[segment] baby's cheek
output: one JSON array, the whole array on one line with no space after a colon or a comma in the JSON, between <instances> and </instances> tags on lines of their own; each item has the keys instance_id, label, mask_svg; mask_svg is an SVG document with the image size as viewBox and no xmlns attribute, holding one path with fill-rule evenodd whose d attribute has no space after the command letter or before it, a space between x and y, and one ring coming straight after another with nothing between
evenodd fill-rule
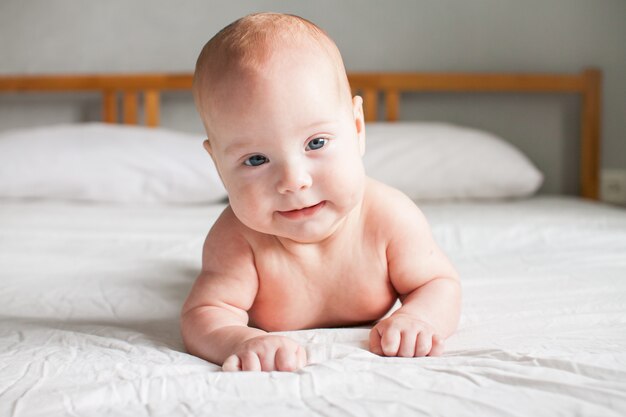
<instances>
[{"instance_id":1,"label":"baby's cheek","mask_svg":"<svg viewBox=\"0 0 626 417\"><path fill-rule=\"evenodd\" d=\"M320 181L322 183L326 186L344 194L357 191L364 187L365 179L364 169L362 164L360 158L346 157L335 163L329 164L330 168L326 170Z\"/></svg>"},{"instance_id":2,"label":"baby's cheek","mask_svg":"<svg viewBox=\"0 0 626 417\"><path fill-rule=\"evenodd\" d=\"M273 209L271 203L271 196L260 193L256 190L240 190L229 195L229 202L234 213L241 222L248 227L254 230L262 232L268 232L267 228L271 220Z\"/></svg>"}]
</instances>

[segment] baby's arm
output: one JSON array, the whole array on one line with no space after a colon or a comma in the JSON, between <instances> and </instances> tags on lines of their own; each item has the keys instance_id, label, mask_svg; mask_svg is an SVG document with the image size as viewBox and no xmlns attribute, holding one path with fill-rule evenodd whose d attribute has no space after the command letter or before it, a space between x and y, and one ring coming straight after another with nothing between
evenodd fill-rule
<instances>
[{"instance_id":1,"label":"baby's arm","mask_svg":"<svg viewBox=\"0 0 626 417\"><path fill-rule=\"evenodd\" d=\"M233 226L234 216L228 208L218 220L207 237L203 251L203 264L202 269L182 309L181 324L183 339L188 352L217 364L221 364L224 370L231 371L237 370L268 371L277 370L292 371L306 365L306 357L304 349L288 338L281 336L273 336L262 330L248 327L248 311L252 306L258 290L258 279L254 264L252 251L244 237L237 233Z\"/></svg>"},{"instance_id":2,"label":"baby's arm","mask_svg":"<svg viewBox=\"0 0 626 417\"><path fill-rule=\"evenodd\" d=\"M425 217L412 201L402 195L394 195L392 201L397 211L390 228L391 235L387 248L387 256L389 275L393 286L400 295L402 306L388 318L377 323L370 334L370 349L375 353L388 356L402 356L406 357L432 355L440 355L443 351L443 341L456 330L460 316L461 290L457 272L435 242Z\"/></svg>"}]
</instances>

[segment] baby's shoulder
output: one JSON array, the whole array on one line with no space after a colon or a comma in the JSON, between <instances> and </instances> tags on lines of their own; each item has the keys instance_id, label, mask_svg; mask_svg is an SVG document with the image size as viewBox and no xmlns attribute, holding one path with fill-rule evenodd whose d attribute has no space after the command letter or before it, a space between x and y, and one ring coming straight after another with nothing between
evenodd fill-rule
<instances>
[{"instance_id":1,"label":"baby's shoulder","mask_svg":"<svg viewBox=\"0 0 626 417\"><path fill-rule=\"evenodd\" d=\"M230 205L227 205L214 223L209 233L209 236L218 240L219 240L236 235L243 235L244 229L243 225L234 213Z\"/></svg>"},{"instance_id":2,"label":"baby's shoulder","mask_svg":"<svg viewBox=\"0 0 626 417\"><path fill-rule=\"evenodd\" d=\"M400 191L376 180L369 178L368 179L364 196L365 207L367 207L366 221L370 224L376 224L378 228L382 228L387 234L392 234L410 228L420 228L425 226L425 219L423 214L414 201Z\"/></svg>"},{"instance_id":3,"label":"baby's shoulder","mask_svg":"<svg viewBox=\"0 0 626 417\"><path fill-rule=\"evenodd\" d=\"M364 199L368 208L372 215L381 216L385 218L390 217L396 218L397 216L410 215L419 210L416 204L410 198L400 191L394 188L374 179L368 178L365 190Z\"/></svg>"},{"instance_id":4,"label":"baby's shoulder","mask_svg":"<svg viewBox=\"0 0 626 417\"><path fill-rule=\"evenodd\" d=\"M202 270L206 273L215 276L229 277L239 279L250 279L255 280L257 275L255 264L255 245L253 233L258 233L251 230L240 221L230 207L227 206L210 229L204 242L202 253Z\"/></svg>"},{"instance_id":5,"label":"baby's shoulder","mask_svg":"<svg viewBox=\"0 0 626 417\"><path fill-rule=\"evenodd\" d=\"M222 254L229 251L236 253L241 253L247 251L244 249L249 248L249 238L248 236L249 230L236 216L230 206L227 206L214 223L207 235L204 246L204 251L205 255L212 253L218 253Z\"/></svg>"}]
</instances>

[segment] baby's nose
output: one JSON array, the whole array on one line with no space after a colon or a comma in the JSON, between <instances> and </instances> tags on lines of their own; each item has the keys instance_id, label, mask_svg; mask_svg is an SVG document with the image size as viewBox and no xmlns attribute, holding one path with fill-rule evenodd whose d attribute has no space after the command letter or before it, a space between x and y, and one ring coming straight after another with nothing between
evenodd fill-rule
<instances>
[{"instance_id":1,"label":"baby's nose","mask_svg":"<svg viewBox=\"0 0 626 417\"><path fill-rule=\"evenodd\" d=\"M304 190L311 187L312 183L312 177L306 168L300 163L295 161L291 163L285 163L282 168L277 186L278 192L282 194L295 192Z\"/></svg>"}]
</instances>

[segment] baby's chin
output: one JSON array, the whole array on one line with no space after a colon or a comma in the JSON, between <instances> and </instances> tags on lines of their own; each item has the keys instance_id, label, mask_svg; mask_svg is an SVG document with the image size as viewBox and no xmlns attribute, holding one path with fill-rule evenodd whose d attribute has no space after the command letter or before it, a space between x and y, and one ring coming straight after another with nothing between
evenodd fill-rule
<instances>
[{"instance_id":1,"label":"baby's chin","mask_svg":"<svg viewBox=\"0 0 626 417\"><path fill-rule=\"evenodd\" d=\"M334 234L336 228L331 230L315 231L298 231L294 233L285 233L284 231L274 234L276 236L280 238L289 240L295 243L302 244L313 244L320 243L326 240Z\"/></svg>"},{"instance_id":2,"label":"baby's chin","mask_svg":"<svg viewBox=\"0 0 626 417\"><path fill-rule=\"evenodd\" d=\"M321 213L320 218L315 221L307 221L291 223L283 219L277 222L277 227L272 234L278 237L290 240L297 243L306 244L313 244L323 242L330 238L343 228L348 218L348 213L343 214L339 214L335 212Z\"/></svg>"},{"instance_id":3,"label":"baby's chin","mask_svg":"<svg viewBox=\"0 0 626 417\"><path fill-rule=\"evenodd\" d=\"M243 220L241 222L250 229L262 234L274 236L282 240L286 240L300 244L313 244L323 242L334 234L345 219L328 216L319 219L302 221L295 221L282 218L281 213L274 213L272 220L265 224L257 224Z\"/></svg>"},{"instance_id":4,"label":"baby's chin","mask_svg":"<svg viewBox=\"0 0 626 417\"><path fill-rule=\"evenodd\" d=\"M284 220L276 222L273 226L264 228L257 231L267 234L275 236L281 239L285 239L295 243L306 244L313 244L323 242L335 233L343 219L338 219L338 222L312 222L308 221L302 222L289 223Z\"/></svg>"}]
</instances>

